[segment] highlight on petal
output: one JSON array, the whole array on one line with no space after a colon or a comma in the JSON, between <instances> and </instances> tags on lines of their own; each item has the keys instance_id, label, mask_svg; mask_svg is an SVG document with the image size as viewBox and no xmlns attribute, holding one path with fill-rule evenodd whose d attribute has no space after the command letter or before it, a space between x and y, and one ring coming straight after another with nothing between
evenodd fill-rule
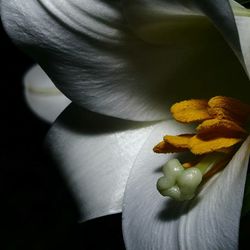
<instances>
[{"instance_id":1,"label":"highlight on petal","mask_svg":"<svg viewBox=\"0 0 250 250\"><path fill-rule=\"evenodd\" d=\"M195 249L204 250L211 249L237 249L240 216L249 155L250 137L245 141L224 170L215 176L207 182L196 198L187 202L176 202L169 198L162 197L156 190L155 184L161 173L160 169L171 156L167 155L157 155L151 152L152 145L156 143L164 132L168 129L170 134L182 131L170 131L176 127L174 121L167 124L159 124L157 129L154 129L142 148L131 171L126 188L123 209L123 229L124 237L127 249L132 250L156 250L167 249L171 250L184 249L190 250Z\"/></svg>"},{"instance_id":2,"label":"highlight on petal","mask_svg":"<svg viewBox=\"0 0 250 250\"><path fill-rule=\"evenodd\" d=\"M153 120L162 119L168 116L167 110L171 104L189 95L193 98L205 98L223 93L246 101L250 90L250 84L242 67L234 53L220 33L213 24L211 20L222 25L220 30L224 30L228 34L233 22L233 15L228 15L225 23L222 14L226 9L226 14L231 10L226 0L220 1L205 1L135 0L125 1L122 6L120 1L76 0L59 1L38 0L21 1L11 0L2 0L2 17L5 28L17 44L30 53L38 62L61 91L70 99L87 109L112 116L135 120ZM216 16L211 16L210 9L215 10ZM200 6L199 2L203 2L205 6Z\"/></svg>"},{"instance_id":3,"label":"highlight on petal","mask_svg":"<svg viewBox=\"0 0 250 250\"><path fill-rule=\"evenodd\" d=\"M25 91L25 99L27 104L32 111L41 119L45 121L50 123L54 122L60 113L68 106L71 101L58 90L46 74L39 65L35 65L26 73L23 80Z\"/></svg>"},{"instance_id":4,"label":"highlight on petal","mask_svg":"<svg viewBox=\"0 0 250 250\"><path fill-rule=\"evenodd\" d=\"M147 123L131 122L100 115L83 109L71 104L62 114L57 120L49 132L46 140L46 144L54 161L62 172L76 200L80 215L80 222L102 216L121 212L122 206L122 201L129 172L138 153L153 127L152 123Z\"/></svg>"}]
</instances>

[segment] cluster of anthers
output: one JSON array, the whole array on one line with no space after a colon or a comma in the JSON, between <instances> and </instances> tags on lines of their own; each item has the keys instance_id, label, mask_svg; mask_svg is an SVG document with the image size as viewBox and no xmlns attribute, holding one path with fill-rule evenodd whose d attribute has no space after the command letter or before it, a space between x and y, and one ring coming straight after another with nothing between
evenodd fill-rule
<instances>
[{"instance_id":1,"label":"cluster of anthers","mask_svg":"<svg viewBox=\"0 0 250 250\"><path fill-rule=\"evenodd\" d=\"M189 151L194 155L194 159L188 162L181 164L178 159L171 159L164 165L162 169L164 176L159 179L157 183L157 188L163 196L168 196L180 201L192 199L195 195L199 186L224 168L230 160L238 148L246 138L248 134L246 128L248 119L250 115L250 106L239 101L233 98L221 96L216 96L208 100L198 99L187 100L174 104L171 108L171 112L176 121L183 123L199 123L194 134L166 135L161 142L154 147L154 152L159 153L177 153Z\"/></svg>"}]
</instances>

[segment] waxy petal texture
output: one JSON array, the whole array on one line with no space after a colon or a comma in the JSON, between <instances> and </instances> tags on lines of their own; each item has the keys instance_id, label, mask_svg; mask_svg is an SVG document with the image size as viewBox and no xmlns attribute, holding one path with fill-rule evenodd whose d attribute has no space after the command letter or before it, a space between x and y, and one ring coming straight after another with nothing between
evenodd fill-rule
<instances>
[{"instance_id":1,"label":"waxy petal texture","mask_svg":"<svg viewBox=\"0 0 250 250\"><path fill-rule=\"evenodd\" d=\"M174 122L159 124L157 129L154 129L142 148L131 171L125 193L123 212L123 229L125 241L128 250L156 250L167 249L172 250L183 249L187 250L230 249L237 249L239 224L244 188L246 174L250 149L250 137L246 140L225 169L206 183L197 197L188 202L178 202L160 195L155 188L155 184L157 180L161 175L160 167L168 160L174 156L170 155L157 155L151 152L152 147L159 139L160 135L168 130L170 133L175 132L174 126Z\"/></svg>"},{"instance_id":2,"label":"waxy petal texture","mask_svg":"<svg viewBox=\"0 0 250 250\"><path fill-rule=\"evenodd\" d=\"M167 117L166 111L171 104L187 96L194 98L203 98L221 94L247 100L250 87L247 77L239 61L237 35L231 8L226 0L220 1L167 1L160 0L152 1L147 0L121 1L77 0L7 0L1 2L2 19L5 27L16 43L31 54L40 64L56 85L68 98L87 109L97 112L131 120L155 120ZM228 36L233 30L233 38Z\"/></svg>"},{"instance_id":3,"label":"waxy petal texture","mask_svg":"<svg viewBox=\"0 0 250 250\"><path fill-rule=\"evenodd\" d=\"M248 9L248 15L247 17L241 16L237 16L235 17L239 35L241 43L241 48L243 56L244 63L245 69L249 77L250 77L250 12Z\"/></svg>"},{"instance_id":4,"label":"waxy petal texture","mask_svg":"<svg viewBox=\"0 0 250 250\"><path fill-rule=\"evenodd\" d=\"M121 212L122 208L122 201L127 180L129 173L137 154L153 127L151 124L131 122L104 116L84 110L72 104L68 107L54 124L47 137L47 145L56 164L58 165L74 195L79 209L81 222L98 217Z\"/></svg>"},{"instance_id":5,"label":"waxy petal texture","mask_svg":"<svg viewBox=\"0 0 250 250\"><path fill-rule=\"evenodd\" d=\"M26 73L23 80L24 84L25 92L25 96L26 102L30 109L41 119L45 121L50 123L54 122L61 112L69 105L71 101L58 90L53 83L48 77L45 72L41 69L39 65L35 65Z\"/></svg>"}]
</instances>

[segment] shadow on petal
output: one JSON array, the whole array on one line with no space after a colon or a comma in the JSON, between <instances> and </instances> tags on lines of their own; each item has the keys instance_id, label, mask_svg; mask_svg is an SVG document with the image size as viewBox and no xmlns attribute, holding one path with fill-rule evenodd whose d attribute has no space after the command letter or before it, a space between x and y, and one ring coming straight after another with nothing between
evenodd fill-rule
<instances>
[{"instance_id":1,"label":"shadow on petal","mask_svg":"<svg viewBox=\"0 0 250 250\"><path fill-rule=\"evenodd\" d=\"M185 214L187 214L200 202L200 198L198 197L191 201L185 201L181 202L173 200L174 199L169 199L166 201L165 206L157 215L157 219L164 222L165 221L172 221L180 219L181 216Z\"/></svg>"},{"instance_id":2,"label":"shadow on petal","mask_svg":"<svg viewBox=\"0 0 250 250\"><path fill-rule=\"evenodd\" d=\"M60 116L53 125L48 134L46 141L47 147L53 160L63 174L75 198L80 214L79 222L86 221L98 217L117 213L121 212L123 196L125 187L129 173L138 153L154 126L148 126L153 123L134 122L105 116L88 111L72 103Z\"/></svg>"},{"instance_id":3,"label":"shadow on petal","mask_svg":"<svg viewBox=\"0 0 250 250\"><path fill-rule=\"evenodd\" d=\"M57 122L59 126L78 134L86 133L90 135L93 134L104 134L117 132L122 131L137 129L143 126L149 126L154 124L157 122L138 122L120 119L107 116L92 112L85 109L75 104L71 104L67 109L63 116L61 116L59 120L58 118Z\"/></svg>"}]
</instances>

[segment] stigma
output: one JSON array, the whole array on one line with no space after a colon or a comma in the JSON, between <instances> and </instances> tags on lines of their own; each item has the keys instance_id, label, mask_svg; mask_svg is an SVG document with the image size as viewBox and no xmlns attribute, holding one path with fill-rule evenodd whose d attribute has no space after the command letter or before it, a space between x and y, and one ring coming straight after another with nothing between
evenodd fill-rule
<instances>
[{"instance_id":1,"label":"stigma","mask_svg":"<svg viewBox=\"0 0 250 250\"><path fill-rule=\"evenodd\" d=\"M197 123L196 130L193 134L165 135L162 141L153 148L154 152L159 153L174 153L189 152L194 159L190 161L182 163L177 159L171 159L163 166L162 170L164 175L157 181L157 190L164 196L168 196L179 201L189 200L195 197L195 196L204 183L210 178L226 167L226 166L238 148L246 138L248 134L246 127L250 114L250 106L230 97L220 96L216 96L208 100L202 99L195 99L187 100L174 104L170 110L175 120L182 123Z\"/></svg>"}]
</instances>

